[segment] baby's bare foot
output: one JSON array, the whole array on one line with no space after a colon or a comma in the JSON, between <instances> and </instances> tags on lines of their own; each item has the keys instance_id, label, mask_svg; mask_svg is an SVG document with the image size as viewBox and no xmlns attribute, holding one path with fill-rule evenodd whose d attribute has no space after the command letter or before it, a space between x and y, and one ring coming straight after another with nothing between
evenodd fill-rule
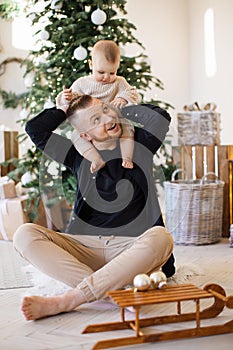
<instances>
[{"instance_id":1,"label":"baby's bare foot","mask_svg":"<svg viewBox=\"0 0 233 350\"><path fill-rule=\"evenodd\" d=\"M91 165L90 170L92 174L95 172L96 172L105 166L106 162L105 164L105 161L100 161L98 162L92 162Z\"/></svg>"},{"instance_id":2,"label":"baby's bare foot","mask_svg":"<svg viewBox=\"0 0 233 350\"><path fill-rule=\"evenodd\" d=\"M128 160L124 160L122 161L122 165L125 169L126 168L132 169L133 167L133 162Z\"/></svg>"}]
</instances>

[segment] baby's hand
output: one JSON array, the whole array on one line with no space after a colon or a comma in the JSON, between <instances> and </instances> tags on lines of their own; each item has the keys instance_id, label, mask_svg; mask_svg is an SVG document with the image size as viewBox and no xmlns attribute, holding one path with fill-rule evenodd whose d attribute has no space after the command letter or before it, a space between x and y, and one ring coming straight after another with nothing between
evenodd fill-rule
<instances>
[{"instance_id":1,"label":"baby's hand","mask_svg":"<svg viewBox=\"0 0 233 350\"><path fill-rule=\"evenodd\" d=\"M128 102L124 99L119 97L115 99L110 103L113 105L113 106L120 109L124 107L127 103Z\"/></svg>"},{"instance_id":2,"label":"baby's hand","mask_svg":"<svg viewBox=\"0 0 233 350\"><path fill-rule=\"evenodd\" d=\"M64 85L63 87L63 95L66 100L69 101L72 99L72 91L71 87L70 89L67 89Z\"/></svg>"}]
</instances>

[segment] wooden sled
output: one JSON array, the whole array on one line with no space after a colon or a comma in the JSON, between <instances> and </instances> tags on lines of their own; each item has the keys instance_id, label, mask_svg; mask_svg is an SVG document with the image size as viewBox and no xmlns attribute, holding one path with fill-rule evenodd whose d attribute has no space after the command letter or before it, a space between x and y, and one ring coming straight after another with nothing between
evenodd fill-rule
<instances>
[{"instance_id":1,"label":"wooden sled","mask_svg":"<svg viewBox=\"0 0 233 350\"><path fill-rule=\"evenodd\" d=\"M229 333L233 333L233 320L220 325L202 326L200 320L205 319L213 318L217 316L221 313L225 306L233 310L233 296L227 297L223 288L216 284L208 284L202 289L190 284L184 284L177 286L168 286L165 290L151 289L145 292L134 292L135 289L111 291L107 293L120 308L121 317L121 321L89 325L84 329L82 333L89 333L118 330L131 329L136 333L131 337L118 338L99 341L93 346L92 350L101 349L106 349L115 347L154 342L165 340L172 340L186 338L206 336ZM177 312L176 314L139 319L139 312L142 305L173 302L177 303ZM143 333L142 328L150 326L161 325L178 322L185 322L187 321L195 321L197 325L193 328L186 328L181 330L167 331L150 334ZM196 303L195 311L190 313L182 313L181 306L181 302L192 300ZM135 311L135 320L125 320L125 307L133 307ZM201 310L200 305L200 299L214 298L214 302L211 306Z\"/></svg>"}]
</instances>

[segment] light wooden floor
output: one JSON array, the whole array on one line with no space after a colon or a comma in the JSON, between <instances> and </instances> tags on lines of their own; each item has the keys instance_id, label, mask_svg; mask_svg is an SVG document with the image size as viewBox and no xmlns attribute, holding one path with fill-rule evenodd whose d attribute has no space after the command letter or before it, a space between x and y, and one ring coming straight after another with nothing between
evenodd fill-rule
<instances>
[{"instance_id":1,"label":"light wooden floor","mask_svg":"<svg viewBox=\"0 0 233 350\"><path fill-rule=\"evenodd\" d=\"M90 350L97 340L132 335L132 331L129 330L81 335L81 332L86 325L111 321L116 321L120 319L117 307L108 303L98 302L84 305L73 312L52 317L34 322L35 321L25 321L20 311L20 304L22 295L25 290L19 289L7 290L0 291L0 350L55 350ZM228 295L233 294L233 248L229 247L228 239L223 239L220 243L204 246L175 246L175 255L178 266L185 264L193 264L199 268L200 274L192 278L188 281L200 287L211 282L220 284L225 290ZM124 347L114 349L127 349L138 350L148 349L171 350L177 349L182 350L207 349L216 350L228 350L233 349L233 333L231 334L156 343L150 343L139 345ZM169 314L173 309L173 305L166 305L162 304L156 306L144 308L141 314L150 315ZM217 322L222 323L233 318L233 309L226 309L217 319L210 320L213 324ZM170 330L180 328L181 325L170 324L165 327ZM185 311L190 311L195 303L191 302L185 305ZM127 311L127 318L132 318L132 314Z\"/></svg>"}]
</instances>

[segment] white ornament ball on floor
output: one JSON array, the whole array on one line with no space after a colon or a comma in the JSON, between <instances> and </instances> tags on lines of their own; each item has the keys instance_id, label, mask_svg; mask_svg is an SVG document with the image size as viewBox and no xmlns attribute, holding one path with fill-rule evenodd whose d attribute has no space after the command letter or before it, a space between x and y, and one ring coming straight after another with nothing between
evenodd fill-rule
<instances>
[{"instance_id":1,"label":"white ornament ball on floor","mask_svg":"<svg viewBox=\"0 0 233 350\"><path fill-rule=\"evenodd\" d=\"M135 276L133 282L135 288L139 291L143 291L147 290L150 286L151 281L148 275L144 274L139 274Z\"/></svg>"},{"instance_id":2,"label":"white ornament ball on floor","mask_svg":"<svg viewBox=\"0 0 233 350\"><path fill-rule=\"evenodd\" d=\"M150 279L154 287L159 289L163 289L167 287L167 278L165 274L161 271L157 271L152 273L151 272Z\"/></svg>"},{"instance_id":3,"label":"white ornament ball on floor","mask_svg":"<svg viewBox=\"0 0 233 350\"><path fill-rule=\"evenodd\" d=\"M107 18L106 13L98 8L97 10L93 11L93 13L91 15L91 20L94 24L99 25L104 24Z\"/></svg>"},{"instance_id":4,"label":"white ornament ball on floor","mask_svg":"<svg viewBox=\"0 0 233 350\"><path fill-rule=\"evenodd\" d=\"M87 56L87 50L85 48L80 45L79 47L75 49L73 54L75 58L75 59L80 60L84 60Z\"/></svg>"}]
</instances>

